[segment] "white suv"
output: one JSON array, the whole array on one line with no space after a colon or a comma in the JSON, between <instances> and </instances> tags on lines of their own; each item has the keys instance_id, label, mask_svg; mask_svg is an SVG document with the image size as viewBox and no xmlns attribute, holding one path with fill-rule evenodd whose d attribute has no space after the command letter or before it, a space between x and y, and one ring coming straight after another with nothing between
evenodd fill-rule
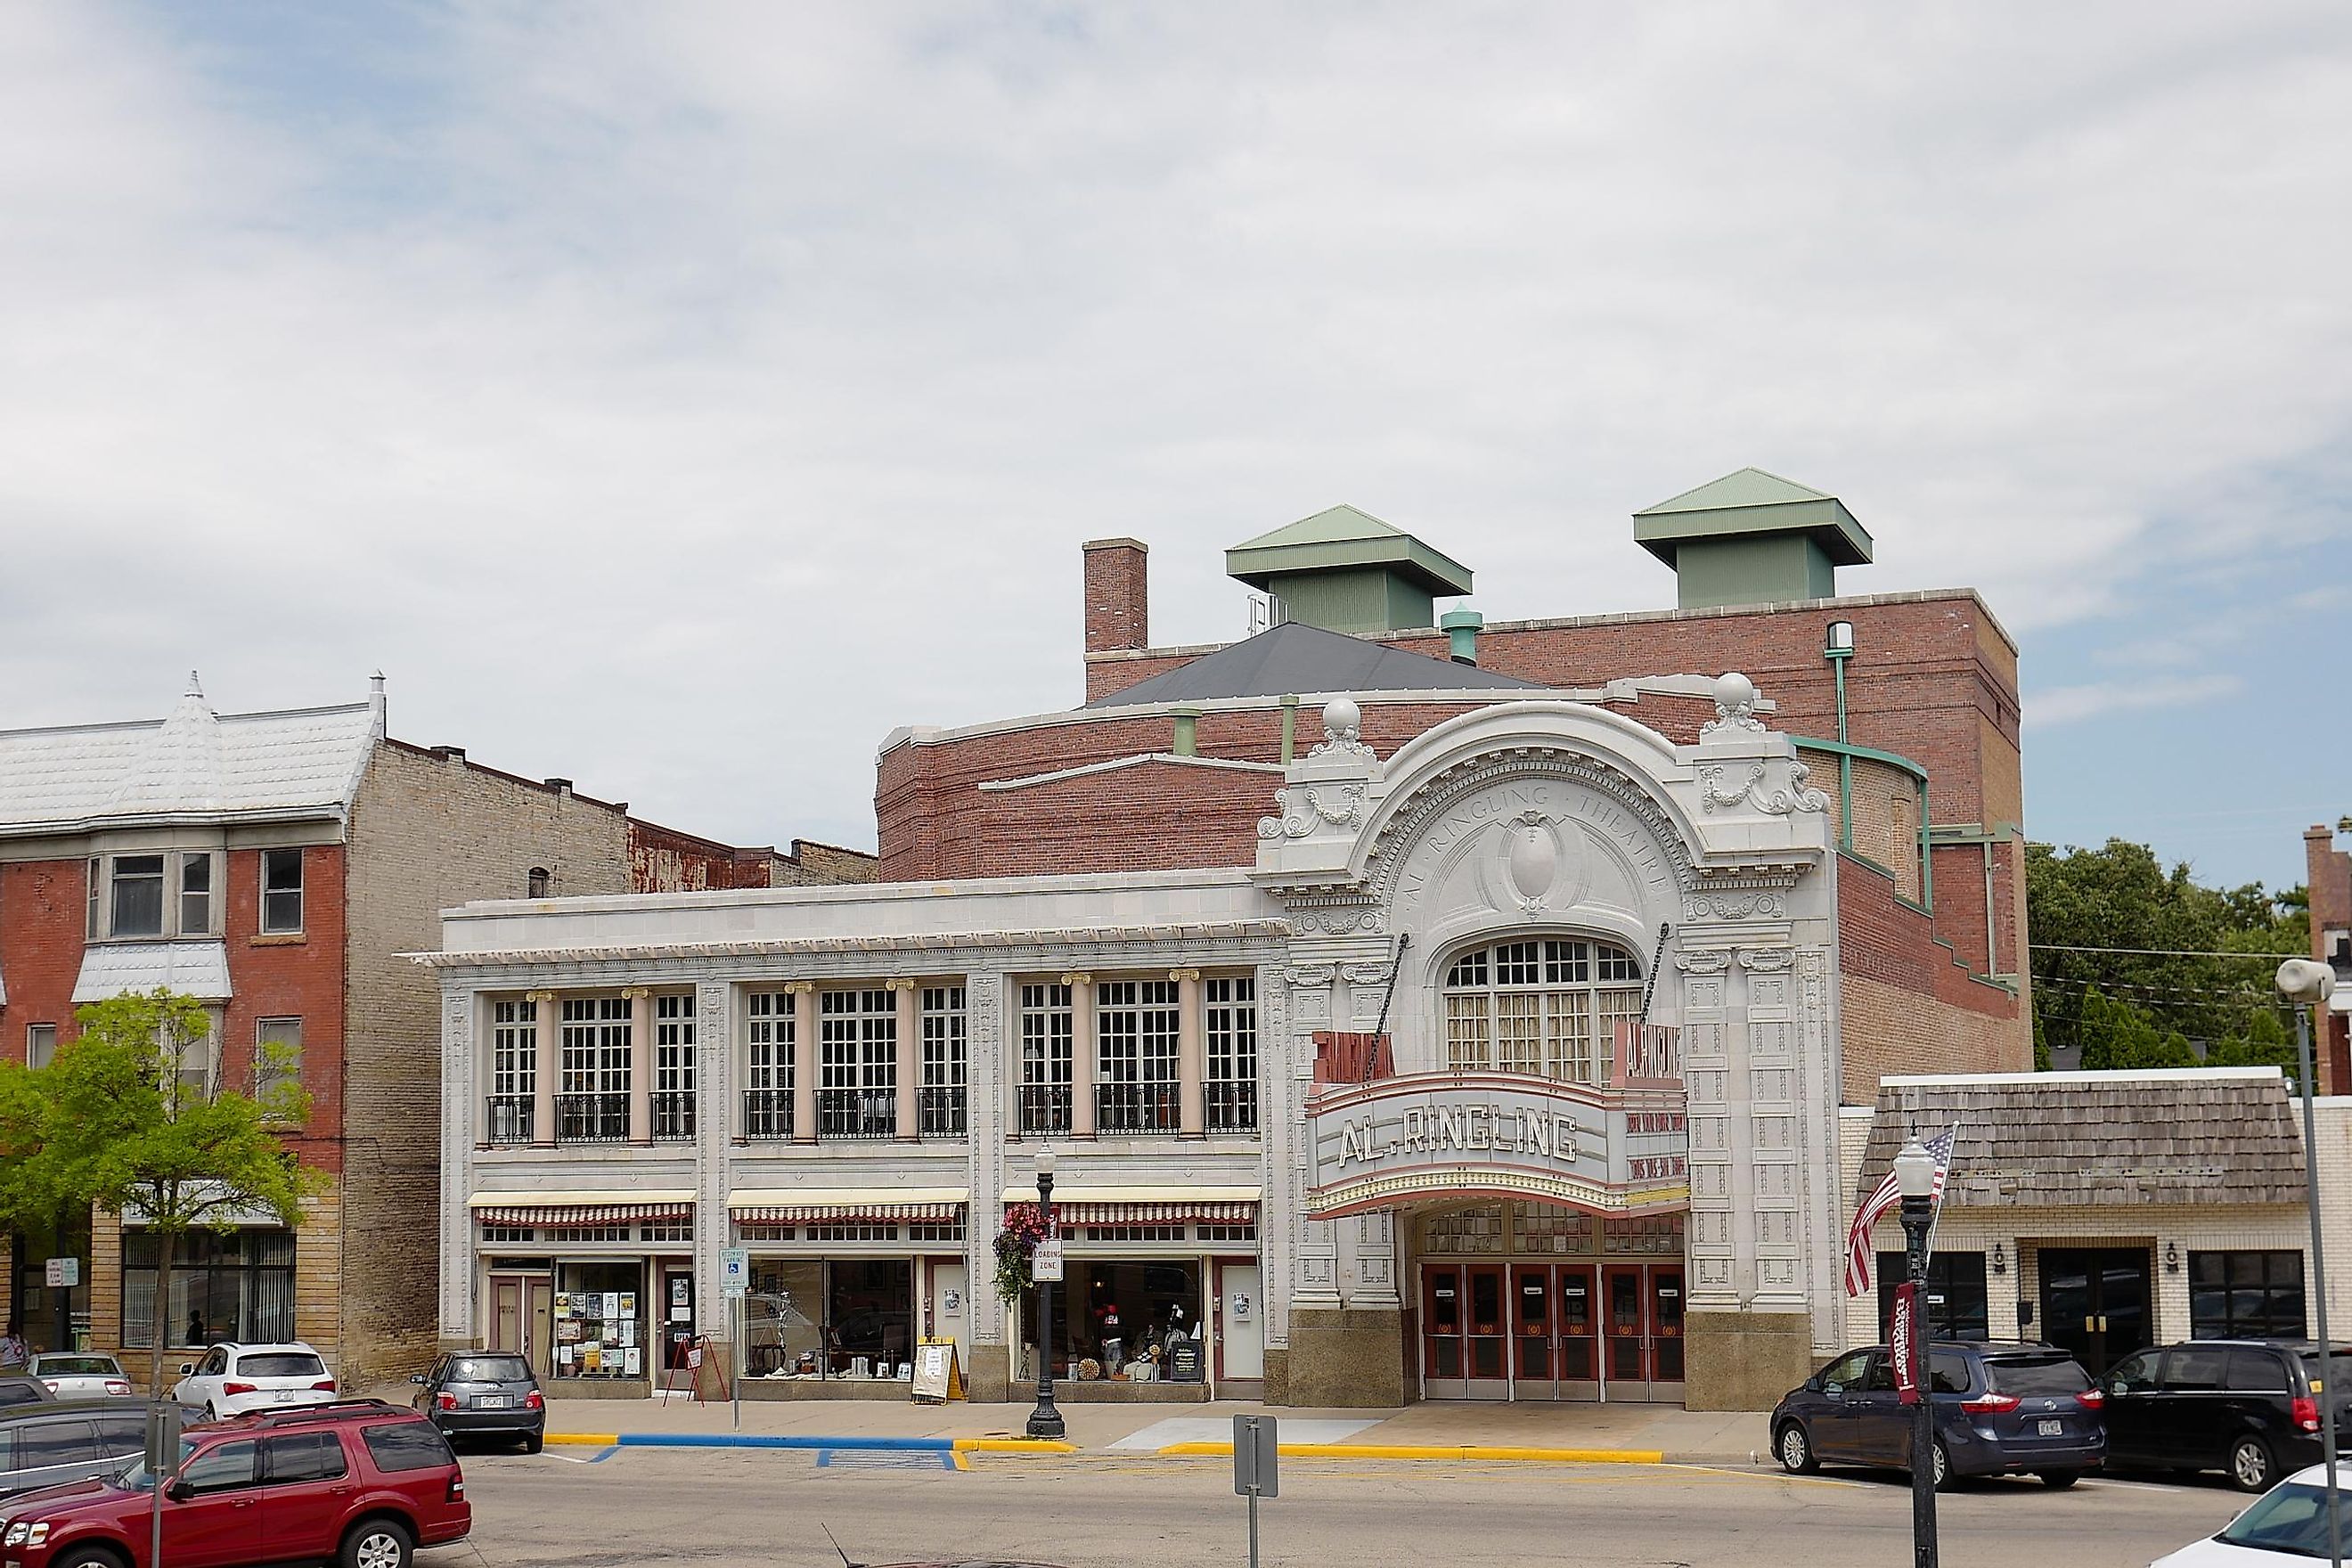
<instances>
[{"instance_id":1,"label":"white suv","mask_svg":"<svg viewBox=\"0 0 2352 1568\"><path fill-rule=\"evenodd\" d=\"M315 1349L299 1342L266 1344L225 1343L215 1346L200 1363L181 1364L182 1380L173 1388L173 1398L182 1405L204 1407L210 1416L222 1417L261 1409L325 1404L337 1398L337 1385Z\"/></svg>"}]
</instances>

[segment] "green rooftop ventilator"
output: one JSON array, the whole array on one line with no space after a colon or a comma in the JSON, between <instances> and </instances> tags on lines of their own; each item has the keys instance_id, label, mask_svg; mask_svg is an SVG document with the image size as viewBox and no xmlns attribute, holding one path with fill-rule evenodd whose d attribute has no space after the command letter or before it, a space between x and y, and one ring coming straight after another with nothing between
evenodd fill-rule
<instances>
[{"instance_id":1,"label":"green rooftop ventilator","mask_svg":"<svg viewBox=\"0 0 2352 1568\"><path fill-rule=\"evenodd\" d=\"M1749 467L1633 514L1635 541L1676 572L1678 608L1691 609L1835 597L1835 567L1869 563L1874 557L1872 539L1837 498Z\"/></svg>"},{"instance_id":2,"label":"green rooftop ventilator","mask_svg":"<svg viewBox=\"0 0 2352 1568\"><path fill-rule=\"evenodd\" d=\"M1351 506L1340 505L1254 539L1226 551L1227 574L1272 595L1278 603L1277 621L1297 622L1348 635L1372 636L1435 624L1433 599L1471 593L1472 571L1402 531Z\"/></svg>"}]
</instances>

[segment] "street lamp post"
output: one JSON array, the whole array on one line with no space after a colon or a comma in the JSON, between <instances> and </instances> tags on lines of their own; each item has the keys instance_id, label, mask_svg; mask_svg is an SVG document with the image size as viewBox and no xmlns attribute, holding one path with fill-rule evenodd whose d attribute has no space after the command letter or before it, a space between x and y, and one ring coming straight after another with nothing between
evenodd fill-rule
<instances>
[{"instance_id":1,"label":"street lamp post","mask_svg":"<svg viewBox=\"0 0 2352 1568\"><path fill-rule=\"evenodd\" d=\"M2289 959L2281 964L2275 974L2276 989L2294 1005L2298 1047L2298 1072L2305 1142L2306 1191L2312 1245L2312 1280L2320 1349L2319 1411L2326 1475L2326 1500L2330 1562L2334 1568L2341 1568L2343 1554L2338 1509L2337 1447L2334 1412L2337 1394L2334 1348L2329 1334L2324 1248L2316 1172L2316 1148L2314 1102L2315 1067L2309 1009L2326 1001L2334 988L2334 975L2328 964L2307 959Z\"/></svg>"},{"instance_id":2,"label":"street lamp post","mask_svg":"<svg viewBox=\"0 0 2352 1568\"><path fill-rule=\"evenodd\" d=\"M1910 1445L1915 1568L1937 1568L1938 1561L1935 1499L1937 1478L1928 1343L1930 1332L1926 1308L1928 1234L1932 1224L1936 1160L1915 1137L1907 1142L1893 1163L1901 1197L1900 1219L1906 1244L1906 1276L1911 1288L1909 1327L1910 1382L1916 1394Z\"/></svg>"},{"instance_id":3,"label":"street lamp post","mask_svg":"<svg viewBox=\"0 0 2352 1568\"><path fill-rule=\"evenodd\" d=\"M1052 1281L1033 1280L1037 1295L1037 1330L1039 1363L1036 1405L1026 1423L1026 1435L1032 1438L1059 1440L1065 1436L1065 1424L1055 1404L1051 1350L1053 1331ZM1048 1238L1054 1235L1052 1205L1054 1154L1049 1151L1041 1152L1036 1158L1036 1180L1042 1221L1046 1225Z\"/></svg>"}]
</instances>

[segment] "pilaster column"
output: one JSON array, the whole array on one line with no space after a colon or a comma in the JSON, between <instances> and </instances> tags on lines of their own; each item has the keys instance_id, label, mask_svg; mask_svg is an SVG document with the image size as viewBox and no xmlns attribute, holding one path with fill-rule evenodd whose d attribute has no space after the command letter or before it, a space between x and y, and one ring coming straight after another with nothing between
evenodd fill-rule
<instances>
[{"instance_id":1,"label":"pilaster column","mask_svg":"<svg viewBox=\"0 0 2352 1568\"><path fill-rule=\"evenodd\" d=\"M1097 1066L1095 987L1090 972L1064 973L1060 981L1071 989L1073 1067L1071 1134L1074 1139L1094 1140L1097 1131L1096 1079Z\"/></svg>"},{"instance_id":2,"label":"pilaster column","mask_svg":"<svg viewBox=\"0 0 2352 1568\"><path fill-rule=\"evenodd\" d=\"M652 1142L652 1118L651 1108L654 1020L650 989L642 985L625 988L621 994L631 1003L629 1120L630 1141L640 1144Z\"/></svg>"},{"instance_id":3,"label":"pilaster column","mask_svg":"<svg viewBox=\"0 0 2352 1568\"><path fill-rule=\"evenodd\" d=\"M526 993L526 1000L532 1005L534 1056L532 1117L532 1143L541 1146L552 1146L556 1136L555 1096L559 1086L560 1017L554 991L536 990Z\"/></svg>"},{"instance_id":4,"label":"pilaster column","mask_svg":"<svg viewBox=\"0 0 2352 1568\"><path fill-rule=\"evenodd\" d=\"M896 1079L896 1135L898 1142L908 1142L919 1141L918 1088L920 1069L920 1047L917 979L901 977L887 980L887 986L893 995L896 1012L895 1027L897 1064Z\"/></svg>"},{"instance_id":5,"label":"pilaster column","mask_svg":"<svg viewBox=\"0 0 2352 1568\"><path fill-rule=\"evenodd\" d=\"M1198 968L1172 969L1169 976L1178 986L1179 1019L1180 1132L1187 1140L1205 1137L1204 1080L1205 1077L1205 1044L1202 973Z\"/></svg>"},{"instance_id":6,"label":"pilaster column","mask_svg":"<svg viewBox=\"0 0 2352 1568\"><path fill-rule=\"evenodd\" d=\"M813 981L793 981L782 987L793 1000L793 1142L812 1144L816 1142L817 1125L815 1091L818 1069L816 986Z\"/></svg>"}]
</instances>

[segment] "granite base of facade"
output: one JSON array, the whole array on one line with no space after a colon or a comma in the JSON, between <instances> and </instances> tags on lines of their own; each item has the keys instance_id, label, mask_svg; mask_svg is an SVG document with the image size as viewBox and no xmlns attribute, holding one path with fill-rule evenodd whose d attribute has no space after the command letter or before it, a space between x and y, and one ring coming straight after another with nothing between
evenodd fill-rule
<instances>
[{"instance_id":1,"label":"granite base of facade","mask_svg":"<svg viewBox=\"0 0 2352 1568\"><path fill-rule=\"evenodd\" d=\"M1345 1308L1293 1310L1288 1351L1265 1352L1265 1401L1270 1404L1328 1408L1392 1408L1405 1404L1409 1396L1403 1375L1403 1318L1401 1310Z\"/></svg>"},{"instance_id":2,"label":"granite base of facade","mask_svg":"<svg viewBox=\"0 0 2352 1568\"><path fill-rule=\"evenodd\" d=\"M1693 1310L1685 1318L1684 1343L1685 1365L1683 1405L1692 1411L1769 1411L1784 1394L1808 1378L1816 1368L1811 1320L1805 1312Z\"/></svg>"},{"instance_id":3,"label":"granite base of facade","mask_svg":"<svg viewBox=\"0 0 2352 1568\"><path fill-rule=\"evenodd\" d=\"M540 1384L549 1399L590 1400L649 1399L655 1388L650 1380L643 1378L618 1378L614 1379L576 1379L547 1380Z\"/></svg>"}]
</instances>

